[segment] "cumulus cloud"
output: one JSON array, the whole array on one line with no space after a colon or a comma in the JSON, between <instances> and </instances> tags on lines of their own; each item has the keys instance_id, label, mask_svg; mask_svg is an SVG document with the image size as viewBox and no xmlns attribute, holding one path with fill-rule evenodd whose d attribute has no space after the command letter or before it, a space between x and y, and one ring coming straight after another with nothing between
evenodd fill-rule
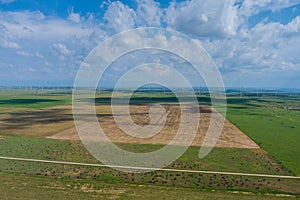
<instances>
[{"instance_id":1,"label":"cumulus cloud","mask_svg":"<svg viewBox=\"0 0 300 200\"><path fill-rule=\"evenodd\" d=\"M161 24L162 10L160 7L159 3L152 0L137 0L138 5L136 13L137 17L136 19L138 24L144 26L160 26Z\"/></svg>"},{"instance_id":2,"label":"cumulus cloud","mask_svg":"<svg viewBox=\"0 0 300 200\"><path fill-rule=\"evenodd\" d=\"M288 34L288 35L293 34L299 35L300 31L300 16L298 16L295 18L289 23L285 26L285 33Z\"/></svg>"},{"instance_id":3,"label":"cumulus cloud","mask_svg":"<svg viewBox=\"0 0 300 200\"><path fill-rule=\"evenodd\" d=\"M49 77L54 76L74 76L76 67L78 68L85 55L97 44L106 37L105 31L100 30L100 26L95 24L91 19L80 19L73 12L69 13L69 17L65 19L53 16L47 16L38 11L18 11L12 12L4 11L0 11L0 60L3 62L12 64L15 68L15 72L17 73L23 74L24 68L29 67L36 69L34 73L40 73L45 72ZM73 17L73 22L69 19ZM27 66L23 66L25 62ZM36 74L37 77L41 75Z\"/></svg>"},{"instance_id":4,"label":"cumulus cloud","mask_svg":"<svg viewBox=\"0 0 300 200\"><path fill-rule=\"evenodd\" d=\"M196 37L223 37L235 35L239 24L238 18L237 7L232 0L224 0L226 1L214 0L209 1L203 0L199 0L185 1L180 3L172 2L166 9L162 9L159 3L152 0L137 0L137 8L133 9L119 1L116 1L109 4L103 18L106 23L104 27L108 29L113 33L119 32L141 26L161 26L165 24L169 27Z\"/></svg>"},{"instance_id":5,"label":"cumulus cloud","mask_svg":"<svg viewBox=\"0 0 300 200\"><path fill-rule=\"evenodd\" d=\"M129 6L125 5L119 1L115 1L117 2L112 2L108 7L105 13L103 18L105 21L106 28L107 28L114 33L119 32L130 29L135 27L135 22L136 16L135 11L131 8Z\"/></svg>"},{"instance_id":6,"label":"cumulus cloud","mask_svg":"<svg viewBox=\"0 0 300 200\"><path fill-rule=\"evenodd\" d=\"M160 7L159 3L152 0L137 0L137 6L136 10L133 9L119 1L111 2L113 3L109 4L103 18L105 23L104 24L104 28L109 30L112 33L116 33L130 29L138 27L151 26L160 26L162 19L163 15L163 11Z\"/></svg>"},{"instance_id":7,"label":"cumulus cloud","mask_svg":"<svg viewBox=\"0 0 300 200\"><path fill-rule=\"evenodd\" d=\"M284 25L279 23L260 23L251 29L239 31L236 37L229 39L211 41L207 40L202 43L213 57L217 63L224 72L239 72L240 74L245 74L250 72L267 73L265 72L272 73L275 71L290 70L300 70L299 57L299 49L298 45L300 41L299 28L299 17L297 17L288 24Z\"/></svg>"},{"instance_id":8,"label":"cumulus cloud","mask_svg":"<svg viewBox=\"0 0 300 200\"><path fill-rule=\"evenodd\" d=\"M0 46L4 47L17 48L27 48L31 49L37 47L34 52L38 52L38 50L53 44L61 42L68 40L72 40L75 38L79 41L89 43L95 39L93 38L102 38L105 33L99 29L99 26L96 26L88 21L76 21L79 23L73 23L68 20L70 17L67 19L63 19L50 16L46 16L40 12L31 12L27 11L21 12L7 12L1 11L0 14ZM71 16L75 13L70 13Z\"/></svg>"},{"instance_id":9,"label":"cumulus cloud","mask_svg":"<svg viewBox=\"0 0 300 200\"><path fill-rule=\"evenodd\" d=\"M205 0L193 0L191 1L187 1L177 4L173 3L166 10L166 21L169 27L174 28L187 34L198 37L222 37L230 35L235 35L238 26L237 13L237 7L235 6L233 1L229 0L224 1L216 0L207 1Z\"/></svg>"},{"instance_id":10,"label":"cumulus cloud","mask_svg":"<svg viewBox=\"0 0 300 200\"><path fill-rule=\"evenodd\" d=\"M107 1L98 13L84 14L80 11L66 10L67 17L63 18L54 15L50 16L38 11L0 11L0 61L6 65L10 64L16 69L21 68L23 63L26 63L34 69L38 69L38 66L44 66L40 70L49 73L63 74L74 73L81 62L93 47L112 34L134 28L148 26L169 27L187 34L204 46L220 68L226 77L246 76L250 73L268 73L289 71L290 75L292 70L300 70L299 50L300 38L300 16L293 18L283 24L275 20L267 20L257 21L253 24L249 24L249 19L255 20L255 16L263 16L267 13L280 13L282 9L300 4L300 0L202 0L170 1L169 5L162 7L157 0L136 0L136 4L128 4L124 1ZM131 36L126 42L130 44L139 42L137 36ZM14 0L0 0L0 3L10 3ZM158 42L165 43L164 38L157 38ZM55 66L60 66L56 71ZM244 79L240 78L240 82Z\"/></svg>"}]
</instances>

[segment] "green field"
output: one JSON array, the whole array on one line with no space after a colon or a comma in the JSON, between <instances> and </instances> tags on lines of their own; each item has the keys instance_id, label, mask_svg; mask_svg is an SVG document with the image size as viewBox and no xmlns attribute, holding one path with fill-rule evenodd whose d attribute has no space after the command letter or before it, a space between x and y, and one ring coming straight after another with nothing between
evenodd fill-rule
<instances>
[{"instance_id":1,"label":"green field","mask_svg":"<svg viewBox=\"0 0 300 200\"><path fill-rule=\"evenodd\" d=\"M214 148L210 154L203 159L198 159L199 147L190 147L179 159L169 166L170 168L181 169L208 170L222 171L239 172L252 173L271 174L292 175L283 166L279 164L271 157L261 149L246 149L224 148ZM69 141L40 138L21 137L13 136L1 136L0 143L1 148L0 153L1 156L11 157L32 158L36 159L53 160L78 162L95 163L99 162L92 156L89 153L81 143L80 141ZM163 147L163 145L137 144L117 144L122 148L132 152L149 152ZM5 170L13 170L11 171L23 170L22 166L15 165L15 168L6 165L2 163L0 169ZM8 162L6 161L0 160L2 162Z\"/></svg>"},{"instance_id":2,"label":"green field","mask_svg":"<svg viewBox=\"0 0 300 200\"><path fill-rule=\"evenodd\" d=\"M48 92L50 91L39 92L39 93L38 97L33 91L29 92L25 92L13 91L15 92L0 91L0 114L2 114L17 111L21 111L31 109L38 109L56 106L71 104L72 102L72 94L69 92L64 93Z\"/></svg>"},{"instance_id":3,"label":"green field","mask_svg":"<svg viewBox=\"0 0 300 200\"><path fill-rule=\"evenodd\" d=\"M5 160L0 159L0 170L3 172L14 172L35 175L44 177L55 176L53 177L93 180L97 180L112 183L141 184L161 186L173 186L186 188L203 189L208 188L220 190L240 190L265 193L270 192L291 193L296 194L300 193L298 180L292 180L272 178L266 178L248 177L232 175L195 174L179 172L165 172L163 171L138 174L127 173L107 168L90 167L43 163ZM208 170L251 173L291 175L287 170L261 149L245 149L215 148L206 158L199 160L198 155L199 147L190 147L187 152L167 168L194 170ZM90 155L79 141L62 141L40 138L21 137L11 136L2 136L0 142L1 147L0 152L1 156L63 161L91 163L98 163L98 161ZM133 152L147 152L163 147L159 145L124 144L118 144L120 147Z\"/></svg>"},{"instance_id":4,"label":"green field","mask_svg":"<svg viewBox=\"0 0 300 200\"><path fill-rule=\"evenodd\" d=\"M286 167L294 174L300 176L300 158L299 154L300 136L300 111L288 108L300 108L300 99L298 98L287 100L273 97L272 99L267 99L261 98L261 99L237 98L228 98L227 118L257 143L258 145L269 153Z\"/></svg>"},{"instance_id":5,"label":"green field","mask_svg":"<svg viewBox=\"0 0 300 200\"><path fill-rule=\"evenodd\" d=\"M188 188L173 187L163 186L159 186L117 183L108 183L103 181L80 179L63 179L55 177L48 177L46 182L44 177L43 177L13 173L0 173L1 185L0 189L1 199L80 199L147 199L187 199L210 200L242 200L258 199L261 200L272 200L276 199L280 200L293 199L294 196L288 195L284 196L275 194L257 194L246 192L233 192L219 191L208 189L197 190Z\"/></svg>"}]
</instances>

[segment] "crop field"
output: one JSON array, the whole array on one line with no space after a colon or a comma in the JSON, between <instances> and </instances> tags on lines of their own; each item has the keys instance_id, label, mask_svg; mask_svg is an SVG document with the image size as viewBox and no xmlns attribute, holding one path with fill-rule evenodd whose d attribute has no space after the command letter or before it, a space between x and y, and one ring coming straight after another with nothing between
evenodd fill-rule
<instances>
[{"instance_id":1,"label":"crop field","mask_svg":"<svg viewBox=\"0 0 300 200\"><path fill-rule=\"evenodd\" d=\"M180 121L180 109L179 105L171 105L165 104L164 107L168 115L166 120L166 124L160 132L152 137L144 139L132 137L121 130L115 122L113 117L107 107L102 105L96 107L96 109L100 111L99 121L102 128L111 141L118 143L150 144L168 144L175 136L179 127ZM255 143L237 128L228 121L226 121L221 135L216 146L220 147L251 148L260 148ZM203 142L204 136L207 131L211 116L219 114L208 106L200 106L200 110L201 114L198 132L192 144L194 146L200 146ZM130 108L131 117L135 123L141 126L147 125L150 121L149 112L150 105L132 105ZM70 128L47 138L62 139L71 139L80 140L75 128ZM122 116L120 123L126 123L126 118ZM193 110L188 110L188 114L192 114ZM92 132L87 127L86 132ZM119 110L125 109L120 106L119 105Z\"/></svg>"},{"instance_id":2,"label":"crop field","mask_svg":"<svg viewBox=\"0 0 300 200\"><path fill-rule=\"evenodd\" d=\"M72 102L72 96L70 92L70 91L57 91L49 90L51 91L44 90L46 91L40 91L37 96L36 91L19 91L16 89L12 89L10 90L0 90L0 114L10 113L13 112L22 111L30 109L38 109L50 107L60 105L70 105Z\"/></svg>"},{"instance_id":3,"label":"crop field","mask_svg":"<svg viewBox=\"0 0 300 200\"><path fill-rule=\"evenodd\" d=\"M43 163L0 159L0 180L4 183L0 190L1 194L8 198L18 188L25 193L14 194L23 199L38 194L50 198L49 190L52 198L108 198L118 199L139 198L146 193L149 198L163 198L174 199L179 196L197 199L287 199L300 196L300 179L291 179L234 175L190 173L186 172L157 171L138 174L124 172L104 167L78 166L48 163ZM173 169L212 171L295 176L300 176L300 159L299 155L300 129L300 101L298 96L292 98L272 97L243 97L233 96L228 98L228 107L225 125L217 145L208 156L202 159L197 158L211 115L218 112L210 107L210 98L203 95L198 98L201 115L198 132L192 146L177 160L166 168ZM80 141L74 127L73 117L71 107L71 91L61 92L45 91L39 91L39 96L33 92L0 92L0 156L86 163L99 163L85 148ZM111 140L120 147L131 152L148 152L159 149L169 142L175 134L180 118L180 112L177 100L172 94L137 94L132 97L130 111L134 122L141 125L149 124L149 105L153 103L161 103L169 113L166 120L166 125L160 133L149 139L138 139L125 135L114 122L109 104L110 100L109 94L97 95L96 104L96 110L98 119Z\"/></svg>"}]
</instances>

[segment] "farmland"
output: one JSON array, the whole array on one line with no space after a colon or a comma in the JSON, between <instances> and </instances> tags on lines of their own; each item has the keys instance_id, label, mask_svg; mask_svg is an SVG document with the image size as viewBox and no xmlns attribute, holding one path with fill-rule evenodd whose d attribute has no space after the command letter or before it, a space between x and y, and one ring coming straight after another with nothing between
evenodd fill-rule
<instances>
[{"instance_id":1,"label":"farmland","mask_svg":"<svg viewBox=\"0 0 300 200\"><path fill-rule=\"evenodd\" d=\"M136 198L154 188L162 192L153 193L153 198L162 196L163 191L171 195L164 198L175 198L181 194L199 196L204 199L215 199L227 197L231 199L250 199L254 197L265 199L283 199L289 197L276 197L277 193L296 195L300 193L299 180L295 180L227 175L197 174L159 171L142 174L127 173L107 168L69 166L65 165L46 163L36 163L21 161L0 160L1 180L6 182L0 193L9 196L9 190L4 188L12 188L21 185L24 191L36 193L47 196L47 192L44 188L50 188L56 191L61 191L56 194L61 198L71 196L79 198L85 196L110 198L114 196L125 199L129 197ZM300 164L298 147L300 139L300 114L298 108L300 104L298 96L293 98L271 97L242 97L234 96L228 98L227 122L223 133L217 146L205 159L198 159L200 140L188 149L186 153L167 168L174 169L210 170L215 171L287 175L300 175L299 168ZM38 98L34 92L0 93L0 155L2 156L90 163L99 163L84 147L76 136L71 109L71 92L53 92L45 91L39 93ZM151 94L136 94L131 101L132 105L133 119L137 123L147 123L147 115L137 115L138 112L147 113L149 103L160 103L175 113L177 100L173 95ZM132 152L149 152L163 147L168 141L158 137L149 142L145 141L133 141L129 139L117 140L119 132L109 135L118 146ZM108 94L97 95L96 106L99 119L105 121L108 130L112 129L111 112L108 103L110 99ZM244 148L244 146L235 146L242 137L234 138L227 134L232 132L236 135L241 132L232 124L236 125L240 130L248 136L248 144L254 141L261 147ZM200 104L200 109L208 111L210 101L207 96L203 95L198 97ZM204 119L200 125L200 132L205 131L205 126L201 128L201 124L205 124L211 112L203 112ZM174 132L174 129L166 129L163 135ZM19 178L28 184L22 185ZM232 191L246 191L247 194ZM267 193L274 193L270 196L263 195ZM46 179L50 181L46 183L41 183ZM218 192L207 193L212 190L216 190ZM57 138L65 135L65 138ZM172 137L171 133L167 138ZM171 122L176 124L176 120Z\"/></svg>"},{"instance_id":2,"label":"farmland","mask_svg":"<svg viewBox=\"0 0 300 200\"><path fill-rule=\"evenodd\" d=\"M279 97L270 99L269 98L256 100L257 99L228 99L229 103L228 108L227 118L244 132L260 146L282 163L296 175L300 176L300 159L299 155L300 129L300 112L296 108L300 108L300 100L299 98L287 100L286 100Z\"/></svg>"}]
</instances>

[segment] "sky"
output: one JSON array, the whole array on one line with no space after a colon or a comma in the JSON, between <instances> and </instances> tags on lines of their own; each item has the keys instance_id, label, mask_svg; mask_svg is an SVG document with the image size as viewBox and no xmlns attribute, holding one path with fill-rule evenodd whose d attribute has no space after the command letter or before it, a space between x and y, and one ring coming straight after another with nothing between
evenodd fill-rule
<instances>
[{"instance_id":1,"label":"sky","mask_svg":"<svg viewBox=\"0 0 300 200\"><path fill-rule=\"evenodd\" d=\"M157 27L174 29L187 35L203 46L214 61L222 75L226 87L262 87L285 88L300 88L300 0L199 0L181 1L167 0L161 1L145 0L111 1L89 0L55 0L51 1L37 0L0 0L0 86L72 86L79 68L84 59L94 47L113 35L128 30L141 27ZM181 66L182 70L186 66ZM159 69L156 73L161 73Z\"/></svg>"}]
</instances>

